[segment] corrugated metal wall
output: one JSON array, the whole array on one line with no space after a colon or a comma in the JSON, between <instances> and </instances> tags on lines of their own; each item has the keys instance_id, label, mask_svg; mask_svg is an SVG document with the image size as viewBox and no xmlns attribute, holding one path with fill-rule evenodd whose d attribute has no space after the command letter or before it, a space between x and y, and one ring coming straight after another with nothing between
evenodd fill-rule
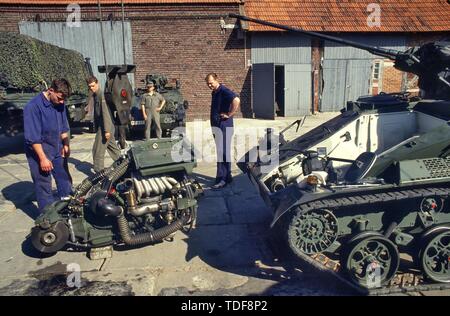
<instances>
[{"instance_id":1,"label":"corrugated metal wall","mask_svg":"<svg viewBox=\"0 0 450 316\"><path fill-rule=\"evenodd\" d=\"M371 59L356 59L352 60L340 59L335 59L333 60L323 60L323 90L320 110L324 112L332 112L341 110L348 100L355 100L360 96L369 94L369 87L371 72Z\"/></svg>"},{"instance_id":2,"label":"corrugated metal wall","mask_svg":"<svg viewBox=\"0 0 450 316\"><path fill-rule=\"evenodd\" d=\"M358 34L356 35L339 35L340 38L353 41L355 42L372 46L377 46L389 49L401 50L402 51L406 49L406 40L404 36L390 35L362 35ZM364 50L327 41L325 41L324 48L324 59L373 59L378 57Z\"/></svg>"},{"instance_id":3,"label":"corrugated metal wall","mask_svg":"<svg viewBox=\"0 0 450 316\"><path fill-rule=\"evenodd\" d=\"M292 64L307 64L311 63L311 41L309 37L298 35L292 35L276 33L264 34L253 33L251 37L251 56L253 64L258 63Z\"/></svg>"},{"instance_id":4,"label":"corrugated metal wall","mask_svg":"<svg viewBox=\"0 0 450 316\"><path fill-rule=\"evenodd\" d=\"M90 57L94 74L100 81L104 88L105 75L98 72L97 65L105 65L101 35L101 31L100 22L82 22L80 27L68 27L65 22L21 22L19 25L20 34L24 34L51 44L80 52L85 57ZM106 57L108 64L124 64L123 50L122 22L109 22L103 22L106 52ZM131 33L131 25L129 21L124 23L125 29L126 63L133 64L132 40ZM128 74L133 87L135 87L134 80L134 74Z\"/></svg>"},{"instance_id":5,"label":"corrugated metal wall","mask_svg":"<svg viewBox=\"0 0 450 316\"><path fill-rule=\"evenodd\" d=\"M372 60L381 58L364 50L327 41L325 41L324 48L323 73L323 89L320 106L320 111L327 112L334 111L338 111L344 107L347 101L351 100L355 100L360 96L369 94L372 69ZM364 44L402 51L406 49L406 39L402 36L392 35L388 36L376 35L345 35L341 38Z\"/></svg>"}]
</instances>

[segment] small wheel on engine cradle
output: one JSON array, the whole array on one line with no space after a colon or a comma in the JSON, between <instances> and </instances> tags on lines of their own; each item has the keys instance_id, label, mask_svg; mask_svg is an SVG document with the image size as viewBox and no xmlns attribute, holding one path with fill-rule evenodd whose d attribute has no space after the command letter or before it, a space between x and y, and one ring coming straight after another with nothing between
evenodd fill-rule
<instances>
[{"instance_id":1,"label":"small wheel on engine cradle","mask_svg":"<svg viewBox=\"0 0 450 316\"><path fill-rule=\"evenodd\" d=\"M439 230L434 234L431 235L428 242L424 242L423 247L420 252L420 265L421 269L427 278L436 282L450 283L450 229L446 230Z\"/></svg>"},{"instance_id":2,"label":"small wheel on engine cradle","mask_svg":"<svg viewBox=\"0 0 450 316\"><path fill-rule=\"evenodd\" d=\"M44 253L54 253L62 249L66 244L69 238L69 229L62 221L58 221L49 228L47 229L42 229L41 227L37 226L32 229L31 237L31 241L33 245L39 252Z\"/></svg>"},{"instance_id":3,"label":"small wheel on engine cradle","mask_svg":"<svg viewBox=\"0 0 450 316\"><path fill-rule=\"evenodd\" d=\"M366 288L375 288L385 286L394 277L398 269L400 260L398 249L394 243L380 234L373 232L373 234L367 233L359 237L357 235L349 245L347 253L343 257L345 270L353 282Z\"/></svg>"},{"instance_id":4,"label":"small wheel on engine cradle","mask_svg":"<svg viewBox=\"0 0 450 316\"><path fill-rule=\"evenodd\" d=\"M334 243L338 235L338 223L336 218L331 211L324 209L319 209L295 214L291 219L287 229L288 244L291 250L295 253L313 254L325 251Z\"/></svg>"}]
</instances>

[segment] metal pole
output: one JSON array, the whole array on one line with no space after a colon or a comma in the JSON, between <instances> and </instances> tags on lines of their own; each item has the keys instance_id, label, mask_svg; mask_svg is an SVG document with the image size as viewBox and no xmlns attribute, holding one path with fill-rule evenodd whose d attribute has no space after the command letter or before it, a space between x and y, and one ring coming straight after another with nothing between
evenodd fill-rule
<instances>
[{"instance_id":1,"label":"metal pole","mask_svg":"<svg viewBox=\"0 0 450 316\"><path fill-rule=\"evenodd\" d=\"M123 50L124 66L126 63L126 54L125 37L125 29L124 20L125 16L124 11L124 2L123 0L121 1L122 11L122 28L123 46Z\"/></svg>"},{"instance_id":2,"label":"metal pole","mask_svg":"<svg viewBox=\"0 0 450 316\"><path fill-rule=\"evenodd\" d=\"M106 78L108 81L108 66L106 56L106 50L105 46L104 35L102 19L102 15L100 3L100 0L98 0L98 7L99 17L101 32L101 36L102 42L103 52L105 67L105 72Z\"/></svg>"}]
</instances>

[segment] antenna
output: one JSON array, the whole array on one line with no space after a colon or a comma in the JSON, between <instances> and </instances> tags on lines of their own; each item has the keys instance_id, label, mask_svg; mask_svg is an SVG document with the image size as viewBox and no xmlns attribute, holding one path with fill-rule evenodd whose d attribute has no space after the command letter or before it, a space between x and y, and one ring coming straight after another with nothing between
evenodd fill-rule
<instances>
[{"instance_id":1,"label":"antenna","mask_svg":"<svg viewBox=\"0 0 450 316\"><path fill-rule=\"evenodd\" d=\"M123 48L123 56L124 62L123 60L124 66L126 63L126 54L125 37L125 29L124 20L125 16L124 11L124 2L123 0L121 1L122 13L122 30Z\"/></svg>"},{"instance_id":2,"label":"antenna","mask_svg":"<svg viewBox=\"0 0 450 316\"><path fill-rule=\"evenodd\" d=\"M106 51L104 37L104 33L102 19L102 14L101 9L100 0L98 0L98 7L99 17L101 32L101 36L102 42L103 52L105 67L106 71L105 72L106 78L108 81L108 66L106 56Z\"/></svg>"}]
</instances>

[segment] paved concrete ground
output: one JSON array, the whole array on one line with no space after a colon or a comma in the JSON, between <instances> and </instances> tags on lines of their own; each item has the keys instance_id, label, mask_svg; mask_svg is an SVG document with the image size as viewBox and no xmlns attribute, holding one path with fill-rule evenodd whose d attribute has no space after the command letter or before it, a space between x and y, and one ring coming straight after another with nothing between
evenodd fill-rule
<instances>
[{"instance_id":1,"label":"paved concrete ground","mask_svg":"<svg viewBox=\"0 0 450 316\"><path fill-rule=\"evenodd\" d=\"M233 169L234 183L220 192L207 190L199 202L197 228L188 235L178 232L173 242L167 242L135 249L116 249L110 259L90 260L84 252L74 252L62 251L51 257L37 255L26 240L37 211L33 188L26 160L22 150L22 137L11 139L0 138L0 230L2 245L0 252L0 295L346 295L356 294L332 278L314 273L303 272L293 263L279 257L270 241L268 229L272 214L257 194L249 180L234 165ZM80 183L91 171L93 134L74 133L71 143L72 151L69 166L75 184ZM215 163L201 161L195 171L195 177L206 187L212 184L215 173ZM294 120L280 119L273 121L238 119L235 126L242 126L283 128ZM75 263L81 268L81 288L69 288L66 284L66 277L62 275L72 268ZM337 114L310 116L299 133L303 133ZM296 136L294 128L288 138ZM106 164L112 162L108 156Z\"/></svg>"}]
</instances>

